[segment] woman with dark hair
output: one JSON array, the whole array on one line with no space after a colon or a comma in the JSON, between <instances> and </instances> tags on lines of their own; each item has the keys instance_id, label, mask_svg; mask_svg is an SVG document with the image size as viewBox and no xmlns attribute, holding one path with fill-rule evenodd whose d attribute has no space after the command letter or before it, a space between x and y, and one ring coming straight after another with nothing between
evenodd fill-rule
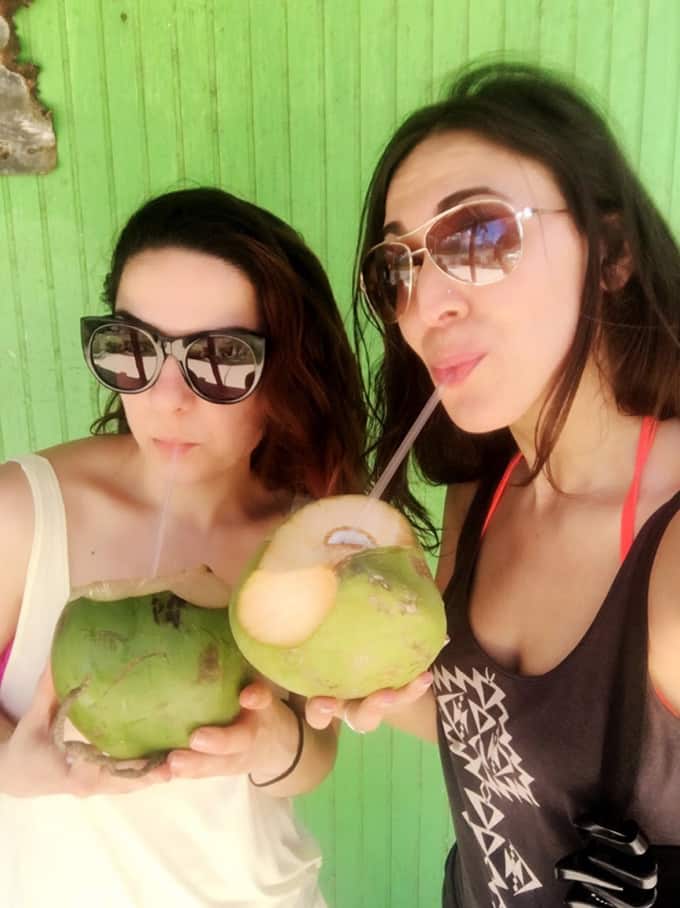
<instances>
[{"instance_id":1,"label":"woman with dark hair","mask_svg":"<svg viewBox=\"0 0 680 908\"><path fill-rule=\"evenodd\" d=\"M364 334L364 313L383 338L385 353L370 390L375 433L375 471L378 475L436 387L442 401L414 446L413 463L428 482L447 486L438 580L447 606L449 642L433 665L434 691L405 706L416 690L376 694L359 703L309 703L308 716L318 728L324 724L318 705L345 717L361 732L374 728L383 719L438 742L458 841L446 867L445 904L469 908L527 906L652 904L658 875L658 904L679 904L680 783L680 251L670 231L592 105L558 78L530 66L503 64L472 67L461 74L444 100L413 113L388 143L368 189L357 267L359 342ZM410 490L405 463L390 486L391 498L427 530L427 515Z\"/></svg>"},{"instance_id":2,"label":"woman with dark hair","mask_svg":"<svg viewBox=\"0 0 680 908\"><path fill-rule=\"evenodd\" d=\"M172 751L162 765L141 778L120 778L93 764L68 764L49 736L56 705L48 663L52 631L71 590L97 581L147 577L157 556L159 513L168 505L158 575L206 565L229 587L264 540L300 500L363 489L364 412L359 375L329 283L317 259L290 227L268 212L221 191L207 188L174 192L150 201L131 218L116 244L104 294L110 315L82 318L83 354L96 379L113 393L93 436L0 467L0 519L6 546L0 598L0 647L6 650L0 694L0 875L6 904L16 908L56 903L72 906L270 906L280 908L322 908L317 880L320 858L316 845L295 822L289 798L316 786L332 768L336 745L335 726L319 732L304 723L302 702L257 680L240 693L241 714L231 726L198 728L186 750Z\"/></svg>"}]
</instances>

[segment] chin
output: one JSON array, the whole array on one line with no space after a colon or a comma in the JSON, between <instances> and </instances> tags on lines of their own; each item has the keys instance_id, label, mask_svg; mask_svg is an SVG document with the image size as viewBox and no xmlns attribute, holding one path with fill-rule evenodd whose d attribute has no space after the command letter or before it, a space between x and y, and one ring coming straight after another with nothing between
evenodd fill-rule
<instances>
[{"instance_id":1,"label":"chin","mask_svg":"<svg viewBox=\"0 0 680 908\"><path fill-rule=\"evenodd\" d=\"M478 399L474 401L448 401L445 393L442 398L443 406L452 422L461 430L469 434L484 434L507 428L513 424L514 420L508 408L500 406L498 401L491 406L488 401Z\"/></svg>"}]
</instances>

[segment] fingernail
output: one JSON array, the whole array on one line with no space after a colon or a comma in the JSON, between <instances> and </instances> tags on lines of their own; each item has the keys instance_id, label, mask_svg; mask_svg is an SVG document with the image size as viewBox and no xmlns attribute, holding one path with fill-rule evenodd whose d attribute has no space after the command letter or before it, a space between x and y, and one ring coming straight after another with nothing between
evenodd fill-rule
<instances>
[{"instance_id":1,"label":"fingernail","mask_svg":"<svg viewBox=\"0 0 680 908\"><path fill-rule=\"evenodd\" d=\"M382 695L381 700L381 704L386 705L392 705L396 700L396 694L392 692L389 692Z\"/></svg>"},{"instance_id":2,"label":"fingernail","mask_svg":"<svg viewBox=\"0 0 680 908\"><path fill-rule=\"evenodd\" d=\"M430 686L433 681L433 675L429 674L420 679L420 683L424 688Z\"/></svg>"},{"instance_id":3,"label":"fingernail","mask_svg":"<svg viewBox=\"0 0 680 908\"><path fill-rule=\"evenodd\" d=\"M204 733L198 732L191 735L189 744L193 749L202 750L209 748L210 744L210 738Z\"/></svg>"},{"instance_id":4,"label":"fingernail","mask_svg":"<svg viewBox=\"0 0 680 908\"><path fill-rule=\"evenodd\" d=\"M331 705L323 705L319 706L319 711L324 714L330 714L334 713L335 709L335 707Z\"/></svg>"},{"instance_id":5,"label":"fingernail","mask_svg":"<svg viewBox=\"0 0 680 908\"><path fill-rule=\"evenodd\" d=\"M171 755L168 759L168 763L171 773L181 773L185 767L186 764L184 759L179 756Z\"/></svg>"}]
</instances>

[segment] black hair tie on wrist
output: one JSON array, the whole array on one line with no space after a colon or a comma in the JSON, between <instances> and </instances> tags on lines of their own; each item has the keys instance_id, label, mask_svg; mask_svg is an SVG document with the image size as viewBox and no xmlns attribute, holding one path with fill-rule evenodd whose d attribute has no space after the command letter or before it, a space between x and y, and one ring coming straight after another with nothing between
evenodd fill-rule
<instances>
[{"instance_id":1,"label":"black hair tie on wrist","mask_svg":"<svg viewBox=\"0 0 680 908\"><path fill-rule=\"evenodd\" d=\"M264 782L255 782L250 772L248 774L248 779L253 786L258 788L272 785L284 779L293 773L301 758L304 744L304 721L301 715L300 716L287 701L283 700L279 702L283 702L291 711L297 720L298 728L298 746L293 760L290 766L283 772L274 778Z\"/></svg>"}]
</instances>

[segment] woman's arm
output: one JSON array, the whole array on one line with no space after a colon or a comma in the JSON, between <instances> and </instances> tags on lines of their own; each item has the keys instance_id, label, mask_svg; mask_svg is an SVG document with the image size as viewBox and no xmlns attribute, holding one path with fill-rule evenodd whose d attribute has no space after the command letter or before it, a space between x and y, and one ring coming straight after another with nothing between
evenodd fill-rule
<instances>
[{"instance_id":1,"label":"woman's arm","mask_svg":"<svg viewBox=\"0 0 680 908\"><path fill-rule=\"evenodd\" d=\"M2 542L2 570L0 574L0 656L4 653L13 638L17 625L33 537L33 505L30 487L19 465L15 463L0 464L0 538ZM8 739L14 731L15 725L0 709L0 744Z\"/></svg>"},{"instance_id":2,"label":"woman's arm","mask_svg":"<svg viewBox=\"0 0 680 908\"><path fill-rule=\"evenodd\" d=\"M107 793L123 793L169 779L168 767L160 767L141 780L117 779L95 766L70 767L51 741L51 723L58 706L49 667L45 670L29 710L16 723L0 711L0 791L20 797L60 793L80 796ZM0 572L0 652L4 650L15 634L33 541L34 510L30 486L18 464L0 465L0 537L3 541L3 568Z\"/></svg>"},{"instance_id":3,"label":"woman's arm","mask_svg":"<svg viewBox=\"0 0 680 908\"><path fill-rule=\"evenodd\" d=\"M272 764L266 772L261 768L252 770L250 776L253 783L260 784L262 790L275 797L285 797L303 794L314 789L323 781L333 768L337 752L338 722L334 722L324 730L313 729L305 720L305 699L291 694L282 716L289 733L285 739L282 731L282 740L292 741L294 748L282 746L279 762L279 772L275 771ZM281 773L286 773L292 762L296 757L300 746L299 762L294 770L278 782L261 786L262 782L267 782Z\"/></svg>"}]
</instances>

